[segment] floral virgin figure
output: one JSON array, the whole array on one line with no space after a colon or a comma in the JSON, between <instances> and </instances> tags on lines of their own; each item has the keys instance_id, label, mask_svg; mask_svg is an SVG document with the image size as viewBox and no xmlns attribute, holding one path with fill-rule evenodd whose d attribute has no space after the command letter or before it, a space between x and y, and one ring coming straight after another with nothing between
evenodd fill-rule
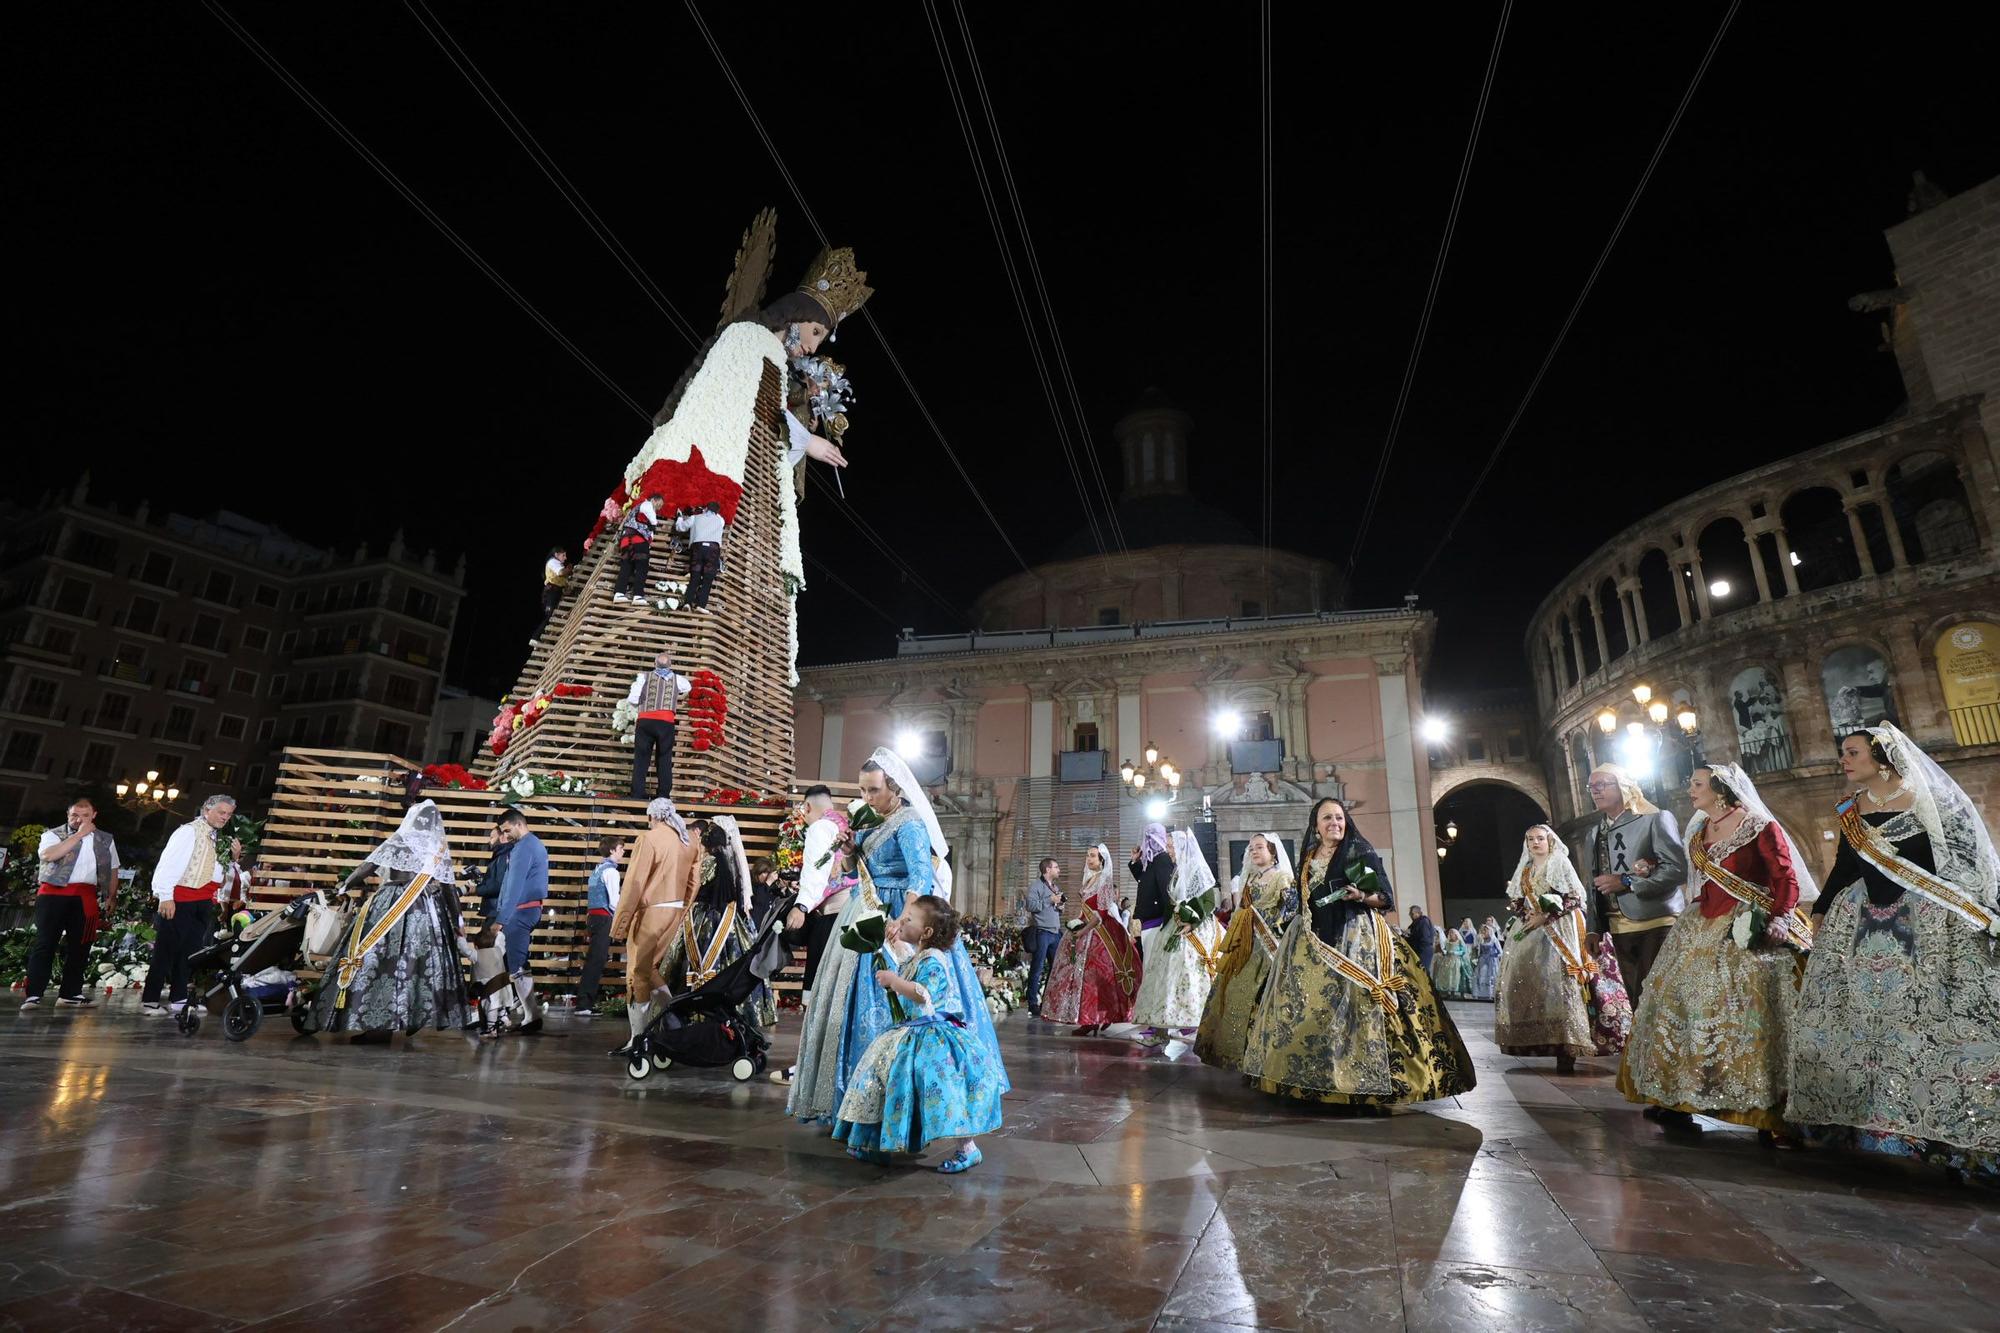
<instances>
[{"instance_id":1,"label":"floral virgin figure","mask_svg":"<svg viewBox=\"0 0 2000 1333\"><path fill-rule=\"evenodd\" d=\"M1395 902L1382 859L1351 821L1344 803L1328 796L1316 802L1300 849L1300 910L1285 931L1247 1041L1243 1070L1265 1093L1381 1111L1390 1105L1427 1101L1468 1091L1476 1085L1472 1061L1451 1019L1437 999L1414 948L1391 927L1386 915Z\"/></svg>"}]
</instances>

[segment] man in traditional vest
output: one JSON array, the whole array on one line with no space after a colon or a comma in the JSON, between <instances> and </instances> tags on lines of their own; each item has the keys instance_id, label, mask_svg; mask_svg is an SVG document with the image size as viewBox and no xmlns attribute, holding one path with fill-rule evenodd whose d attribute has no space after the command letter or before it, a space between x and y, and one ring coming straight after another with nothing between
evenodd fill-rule
<instances>
[{"instance_id":1,"label":"man in traditional vest","mask_svg":"<svg viewBox=\"0 0 2000 1333\"><path fill-rule=\"evenodd\" d=\"M1686 855L1673 813L1655 807L1624 768L1601 764L1588 775L1588 791L1601 817L1589 827L1576 851L1584 881L1591 886L1594 923L1610 934L1624 984L1636 1012L1650 968L1685 903Z\"/></svg>"},{"instance_id":2,"label":"man in traditional vest","mask_svg":"<svg viewBox=\"0 0 2000 1333\"><path fill-rule=\"evenodd\" d=\"M655 530L659 522L659 496L649 495L622 517L617 534L619 569L613 601L645 603L646 585L650 572L650 556Z\"/></svg>"},{"instance_id":3,"label":"man in traditional vest","mask_svg":"<svg viewBox=\"0 0 2000 1333\"><path fill-rule=\"evenodd\" d=\"M197 817L173 831L155 866L152 883L158 909L153 951L142 993L141 1013L152 1017L180 1011L187 1002L191 955L209 938L214 921L215 899L223 878L216 837L235 814L236 802L232 796L217 794L206 798ZM168 1005L160 1003L162 987L171 983ZM232 856L241 857L241 844L231 840Z\"/></svg>"},{"instance_id":4,"label":"man in traditional vest","mask_svg":"<svg viewBox=\"0 0 2000 1333\"><path fill-rule=\"evenodd\" d=\"M672 796L673 753L677 731L677 707L680 697L690 690L691 681L673 670L671 654L664 649L657 654L654 670L637 675L626 699L638 709L635 731L631 798L637 800ZM645 785L649 761L656 767L656 785L650 793Z\"/></svg>"},{"instance_id":5,"label":"man in traditional vest","mask_svg":"<svg viewBox=\"0 0 2000 1333\"><path fill-rule=\"evenodd\" d=\"M61 946L62 969L57 1006L82 1007L94 1003L83 987L88 945L98 935L101 912L110 908L115 898L119 863L114 838L95 827L96 807L88 798L80 798L69 807L65 826L43 831L39 844L38 891L35 916L36 937L27 972L24 1010L39 1007Z\"/></svg>"}]
</instances>

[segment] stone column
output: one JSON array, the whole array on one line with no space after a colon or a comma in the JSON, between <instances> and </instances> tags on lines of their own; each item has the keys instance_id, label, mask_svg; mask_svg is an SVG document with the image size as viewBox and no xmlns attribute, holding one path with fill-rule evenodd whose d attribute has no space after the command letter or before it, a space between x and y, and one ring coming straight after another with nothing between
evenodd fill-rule
<instances>
[{"instance_id":1,"label":"stone column","mask_svg":"<svg viewBox=\"0 0 2000 1333\"><path fill-rule=\"evenodd\" d=\"M844 699L826 699L821 702L823 721L817 776L828 779L842 779L848 775L842 765L842 753L844 741Z\"/></svg>"},{"instance_id":2,"label":"stone column","mask_svg":"<svg viewBox=\"0 0 2000 1333\"><path fill-rule=\"evenodd\" d=\"M1141 733L1141 689L1143 678L1139 676L1120 676L1116 678L1117 692L1115 730L1112 740L1110 760L1115 765L1128 759L1137 762L1144 743Z\"/></svg>"},{"instance_id":3,"label":"stone column","mask_svg":"<svg viewBox=\"0 0 2000 1333\"><path fill-rule=\"evenodd\" d=\"M1801 591L1793 558L1793 551L1786 531L1781 523L1776 523L1772 528L1780 558L1782 576L1789 596L1797 596Z\"/></svg>"},{"instance_id":4,"label":"stone column","mask_svg":"<svg viewBox=\"0 0 2000 1333\"><path fill-rule=\"evenodd\" d=\"M1675 595L1681 628L1685 628L1692 623L1686 587L1686 570L1689 552L1684 549L1674 552L1669 558L1671 583Z\"/></svg>"},{"instance_id":5,"label":"stone column","mask_svg":"<svg viewBox=\"0 0 2000 1333\"><path fill-rule=\"evenodd\" d=\"M1857 558L1864 577L1873 577L1877 573L1858 511L1858 502L1852 497L1844 497L1843 504L1848 520Z\"/></svg>"},{"instance_id":6,"label":"stone column","mask_svg":"<svg viewBox=\"0 0 2000 1333\"><path fill-rule=\"evenodd\" d=\"M1650 641L1651 635L1643 600L1643 587L1641 579L1635 574L1621 578L1618 585L1621 595L1628 600L1632 619L1628 623L1628 634L1636 627L1636 637L1632 641L1635 647Z\"/></svg>"},{"instance_id":7,"label":"stone column","mask_svg":"<svg viewBox=\"0 0 2000 1333\"><path fill-rule=\"evenodd\" d=\"M1570 616L1570 630L1575 667L1579 682L1588 674L1585 661L1584 647L1580 629L1574 615L1574 608L1572 605Z\"/></svg>"},{"instance_id":8,"label":"stone column","mask_svg":"<svg viewBox=\"0 0 2000 1333\"><path fill-rule=\"evenodd\" d=\"M1430 840L1423 835L1428 811L1419 809L1415 759L1416 747L1423 743L1414 729L1403 653L1377 655L1378 684L1384 739L1389 824L1391 831L1392 885L1419 886L1426 884L1425 858L1430 856ZM1406 907L1411 900L1406 887L1398 898ZM1424 893L1426 911L1437 908Z\"/></svg>"},{"instance_id":9,"label":"stone column","mask_svg":"<svg viewBox=\"0 0 2000 1333\"><path fill-rule=\"evenodd\" d=\"M1706 578L1698 551L1692 551L1691 555L1690 566L1692 572L1696 598L1701 618L1705 621L1711 618L1710 595Z\"/></svg>"},{"instance_id":10,"label":"stone column","mask_svg":"<svg viewBox=\"0 0 2000 1333\"><path fill-rule=\"evenodd\" d=\"M1756 598L1762 602L1770 601L1770 574L1764 573L1764 550L1758 546L1758 532L1752 532L1747 521L1744 525L1744 548L1750 552L1750 576L1756 579Z\"/></svg>"},{"instance_id":11,"label":"stone column","mask_svg":"<svg viewBox=\"0 0 2000 1333\"><path fill-rule=\"evenodd\" d=\"M1599 599L1593 590L1585 601L1590 611L1597 645L1599 649L1600 668L1607 665L1611 659L1608 647L1608 641Z\"/></svg>"},{"instance_id":12,"label":"stone column","mask_svg":"<svg viewBox=\"0 0 2000 1333\"><path fill-rule=\"evenodd\" d=\"M1881 514L1888 539L1895 568L1900 570L1910 565L1903 536L1887 492L1886 473L1872 477L1869 492L1870 498L1876 503ZM1954 471L1969 498L1974 492L1972 488L1964 484L1965 478L1954 463Z\"/></svg>"},{"instance_id":13,"label":"stone column","mask_svg":"<svg viewBox=\"0 0 2000 1333\"><path fill-rule=\"evenodd\" d=\"M1054 730L1054 703L1051 686L1042 682L1032 682L1027 685L1029 696L1029 733L1028 778L1046 778L1053 776L1055 743Z\"/></svg>"}]
</instances>

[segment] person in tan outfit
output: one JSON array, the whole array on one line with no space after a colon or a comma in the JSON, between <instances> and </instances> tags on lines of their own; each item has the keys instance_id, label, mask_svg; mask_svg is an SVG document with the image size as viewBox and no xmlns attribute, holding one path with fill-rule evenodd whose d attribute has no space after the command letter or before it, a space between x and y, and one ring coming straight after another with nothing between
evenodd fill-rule
<instances>
[{"instance_id":1,"label":"person in tan outfit","mask_svg":"<svg viewBox=\"0 0 2000 1333\"><path fill-rule=\"evenodd\" d=\"M614 941L626 942L627 1010L631 1036L635 1039L649 1020L653 992L659 986L665 957L693 893L700 855L671 799L660 797L651 801L646 809L651 826L636 842L610 933Z\"/></svg>"}]
</instances>

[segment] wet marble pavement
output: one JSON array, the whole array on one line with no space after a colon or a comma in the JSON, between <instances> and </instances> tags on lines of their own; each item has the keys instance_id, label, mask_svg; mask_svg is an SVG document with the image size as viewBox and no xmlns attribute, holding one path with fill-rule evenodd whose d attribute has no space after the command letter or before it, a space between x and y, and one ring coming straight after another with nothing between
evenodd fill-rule
<instances>
[{"instance_id":1,"label":"wet marble pavement","mask_svg":"<svg viewBox=\"0 0 2000 1333\"><path fill-rule=\"evenodd\" d=\"M554 1015L545 1034L483 1045L441 1034L383 1047L295 1037L280 1022L234 1046L211 1023L192 1040L118 1002L97 1011L22 1014L0 999L0 1327L31 1329L640 1329L1165 1329L1772 1329L1992 1328L2000 1301L2000 1199L1893 1161L1761 1151L1750 1134L1710 1124L1703 1134L1667 1136L1619 1098L1609 1060L1560 1079L1549 1062L1501 1056L1484 1005L1452 1006L1480 1067L1476 1092L1381 1119L1346 1119L1262 1097L1222 1072L1014 1018L1000 1027L1014 1089L982 1166L965 1176L863 1165L782 1115L783 1089L710 1071L670 1071L635 1085L604 1054L625 1025ZM797 1038L789 1015L778 1051Z\"/></svg>"}]
</instances>

